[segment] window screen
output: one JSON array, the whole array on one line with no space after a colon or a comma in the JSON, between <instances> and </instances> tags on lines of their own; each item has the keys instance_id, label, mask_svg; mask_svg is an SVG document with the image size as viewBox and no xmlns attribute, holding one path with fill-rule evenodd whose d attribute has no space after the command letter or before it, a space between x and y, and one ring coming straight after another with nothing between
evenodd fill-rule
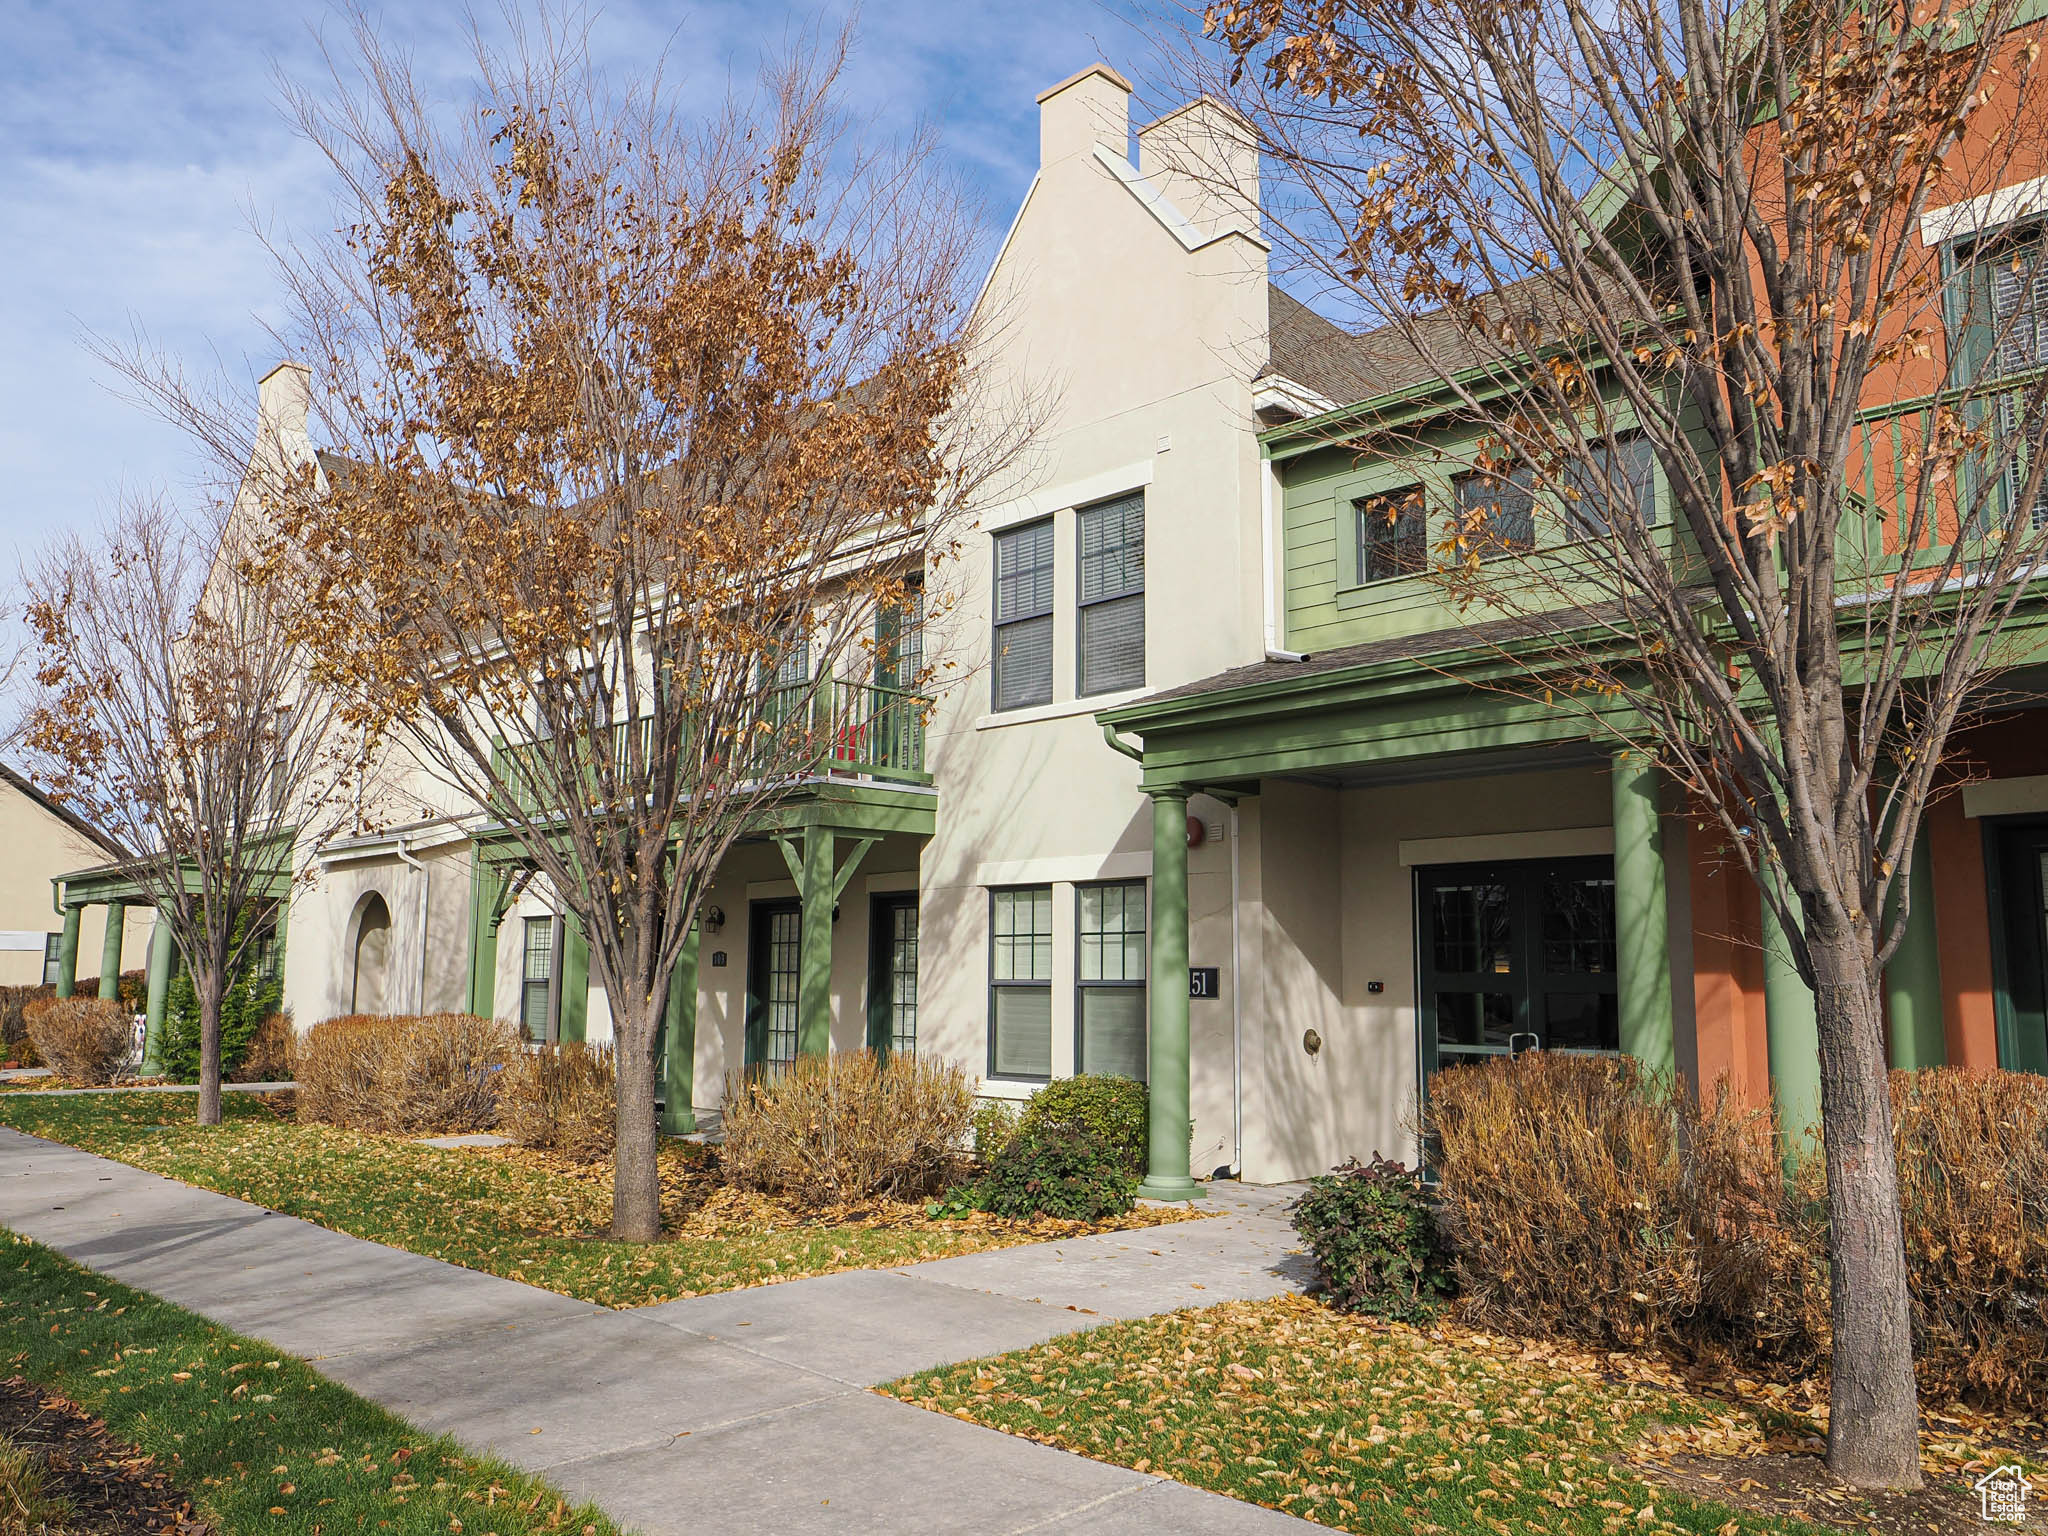
<instances>
[{"instance_id":1,"label":"window screen","mask_svg":"<svg viewBox=\"0 0 2048 1536\"><path fill-rule=\"evenodd\" d=\"M1412 487L1391 493L1362 499L1354 503L1358 524L1358 569L1361 582L1421 573L1427 569L1428 559L1425 499L1421 487Z\"/></svg>"},{"instance_id":2,"label":"window screen","mask_svg":"<svg viewBox=\"0 0 2048 1536\"><path fill-rule=\"evenodd\" d=\"M1079 694L1088 695L1143 686L1145 679L1144 552L1144 498L1141 492L1079 510L1077 518L1079 542Z\"/></svg>"},{"instance_id":3,"label":"window screen","mask_svg":"<svg viewBox=\"0 0 2048 1536\"><path fill-rule=\"evenodd\" d=\"M990 1072L992 1076L1045 1079L1051 1076L1052 895L1050 885L991 891L991 979Z\"/></svg>"},{"instance_id":4,"label":"window screen","mask_svg":"<svg viewBox=\"0 0 2048 1536\"><path fill-rule=\"evenodd\" d=\"M1999 374L2019 373L2048 363L2048 245L2038 225L2017 236L1999 242L1989 254L1992 331ZM2009 464L2003 496L2006 507L2014 506L2023 492L2029 471L2024 444L2038 432L2038 426L2024 419L2029 390L2020 389L1998 396L1998 437ZM2025 522L2035 529L2048 521L2048 486L2043 487Z\"/></svg>"},{"instance_id":5,"label":"window screen","mask_svg":"<svg viewBox=\"0 0 2048 1536\"><path fill-rule=\"evenodd\" d=\"M994 611L993 684L994 709L1005 710L1052 702L1053 596L1054 544L1052 522L1048 520L995 536L996 584Z\"/></svg>"},{"instance_id":6,"label":"window screen","mask_svg":"<svg viewBox=\"0 0 2048 1536\"><path fill-rule=\"evenodd\" d=\"M1143 1081L1147 1076L1146 989L1146 885L1138 881L1078 887L1078 941L1077 1066L1082 1073L1122 1075Z\"/></svg>"}]
</instances>

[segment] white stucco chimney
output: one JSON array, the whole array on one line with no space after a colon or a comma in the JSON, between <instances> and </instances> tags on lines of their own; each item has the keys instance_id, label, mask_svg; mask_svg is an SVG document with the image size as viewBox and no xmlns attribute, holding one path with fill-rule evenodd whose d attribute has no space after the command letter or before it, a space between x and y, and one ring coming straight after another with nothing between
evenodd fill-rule
<instances>
[{"instance_id":1,"label":"white stucco chimney","mask_svg":"<svg viewBox=\"0 0 2048 1536\"><path fill-rule=\"evenodd\" d=\"M263 437L278 439L297 439L306 437L311 399L311 369L303 364L288 360L277 365L259 380L258 430Z\"/></svg>"},{"instance_id":2,"label":"white stucco chimney","mask_svg":"<svg viewBox=\"0 0 2048 1536\"><path fill-rule=\"evenodd\" d=\"M1108 65L1098 62L1041 93L1037 98L1041 111L1041 168L1076 155L1087 154L1098 144L1121 157L1128 154L1130 83Z\"/></svg>"},{"instance_id":3,"label":"white stucco chimney","mask_svg":"<svg viewBox=\"0 0 2048 1536\"><path fill-rule=\"evenodd\" d=\"M1231 227L1256 235L1260 228L1259 154L1255 129L1228 105L1204 94L1138 130L1139 170L1206 236Z\"/></svg>"}]
</instances>

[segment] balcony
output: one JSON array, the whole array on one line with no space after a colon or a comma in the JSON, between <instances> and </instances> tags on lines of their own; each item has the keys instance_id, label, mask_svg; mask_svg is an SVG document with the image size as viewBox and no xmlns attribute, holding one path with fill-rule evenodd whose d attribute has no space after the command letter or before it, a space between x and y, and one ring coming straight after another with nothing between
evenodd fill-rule
<instances>
[{"instance_id":1,"label":"balcony","mask_svg":"<svg viewBox=\"0 0 2048 1536\"><path fill-rule=\"evenodd\" d=\"M874 683L832 680L814 689L808 682L769 689L763 703L764 718L780 732L794 734L806 750L799 756L806 766L776 775L794 787L811 781L873 782L892 785L923 786L932 783L925 765L925 732L931 702L926 696ZM521 768L520 756L537 751L531 744L500 744L494 753L494 770L510 789L513 804L528 818L544 813L542 798ZM623 771L631 732L638 732L644 750L650 725L644 720L616 724L594 733L609 738L604 750ZM601 790L594 781L589 789L593 799Z\"/></svg>"}]
</instances>

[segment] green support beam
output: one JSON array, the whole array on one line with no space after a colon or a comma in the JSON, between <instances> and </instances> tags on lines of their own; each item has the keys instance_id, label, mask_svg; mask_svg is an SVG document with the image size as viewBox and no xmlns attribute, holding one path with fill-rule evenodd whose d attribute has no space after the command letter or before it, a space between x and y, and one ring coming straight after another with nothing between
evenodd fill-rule
<instances>
[{"instance_id":1,"label":"green support beam","mask_svg":"<svg viewBox=\"0 0 2048 1536\"><path fill-rule=\"evenodd\" d=\"M1625 752L1615 755L1612 770L1618 1009L1621 1048L1651 1073L1668 1078L1676 1070L1669 951L1669 914L1656 767L1647 753Z\"/></svg>"},{"instance_id":2,"label":"green support beam","mask_svg":"<svg viewBox=\"0 0 2048 1536\"><path fill-rule=\"evenodd\" d=\"M1909 1071L1946 1064L1946 1051L1942 1012L1942 991L1930 849L1924 829L1915 842L1908 891L1910 897L1905 931L1884 975L1889 1018L1891 1067ZM1896 911L1895 897L1887 913L1887 924Z\"/></svg>"},{"instance_id":3,"label":"green support beam","mask_svg":"<svg viewBox=\"0 0 2048 1536\"><path fill-rule=\"evenodd\" d=\"M501 868L472 852L472 867L469 948L469 975L465 1008L471 1014L489 1018L495 1014L495 978L497 966L497 939L511 882Z\"/></svg>"},{"instance_id":4,"label":"green support beam","mask_svg":"<svg viewBox=\"0 0 2048 1536\"><path fill-rule=\"evenodd\" d=\"M824 1057L830 1051L830 996L833 893L831 876L837 840L830 829L812 827L805 832L802 863L798 884L802 901L798 993L798 1055Z\"/></svg>"},{"instance_id":5,"label":"green support beam","mask_svg":"<svg viewBox=\"0 0 2048 1536\"><path fill-rule=\"evenodd\" d=\"M77 963L82 917L82 907L68 904L63 911L63 926L60 940L58 976L56 982L56 997L67 998L74 994L77 974Z\"/></svg>"},{"instance_id":6,"label":"green support beam","mask_svg":"<svg viewBox=\"0 0 2048 1536\"><path fill-rule=\"evenodd\" d=\"M846 884L879 837L861 837L845 860L835 866L837 833L830 827L813 824L803 830L804 846L800 857L786 835L776 839L797 888L802 905L800 934L798 992L798 1055L823 1057L830 1052L830 997L833 913Z\"/></svg>"},{"instance_id":7,"label":"green support beam","mask_svg":"<svg viewBox=\"0 0 2048 1536\"><path fill-rule=\"evenodd\" d=\"M1141 1197L1166 1201L1185 1201L1204 1197L1207 1191L1190 1177L1191 1108L1187 840L1187 790L1177 787L1152 791L1153 836L1148 1065L1149 1084L1148 1171L1137 1192Z\"/></svg>"},{"instance_id":8,"label":"green support beam","mask_svg":"<svg viewBox=\"0 0 2048 1536\"><path fill-rule=\"evenodd\" d=\"M589 943L581 921L572 915L565 915L563 919L566 925L560 999L560 1040L565 1043L586 1041L589 977Z\"/></svg>"},{"instance_id":9,"label":"green support beam","mask_svg":"<svg viewBox=\"0 0 2048 1536\"><path fill-rule=\"evenodd\" d=\"M698 966L701 929L693 925L672 973L663 1036L662 1069L663 1091L662 1132L672 1135L691 1134L697 1129L693 1108Z\"/></svg>"},{"instance_id":10,"label":"green support beam","mask_svg":"<svg viewBox=\"0 0 2048 1536\"><path fill-rule=\"evenodd\" d=\"M161 1056L164 1026L167 1013L168 993L176 957L176 948L170 925L159 912L153 925L149 955L144 1049L141 1069L144 1076L154 1076L162 1071Z\"/></svg>"},{"instance_id":11,"label":"green support beam","mask_svg":"<svg viewBox=\"0 0 2048 1536\"><path fill-rule=\"evenodd\" d=\"M103 999L118 999L122 955L125 933L125 904L115 903L105 907L105 922L98 990L98 996Z\"/></svg>"},{"instance_id":12,"label":"green support beam","mask_svg":"<svg viewBox=\"0 0 2048 1536\"><path fill-rule=\"evenodd\" d=\"M1811 1146L1809 1135L1820 1121L1820 1079L1816 1007L1813 993L1794 965L1791 948L1768 899L1762 903L1763 963L1769 1069L1787 1167L1799 1161Z\"/></svg>"}]
</instances>

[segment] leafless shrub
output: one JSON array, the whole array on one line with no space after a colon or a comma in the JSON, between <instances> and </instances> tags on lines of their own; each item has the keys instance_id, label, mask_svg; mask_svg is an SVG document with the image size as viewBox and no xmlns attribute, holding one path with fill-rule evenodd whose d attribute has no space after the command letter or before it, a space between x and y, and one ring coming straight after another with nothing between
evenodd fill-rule
<instances>
[{"instance_id":1,"label":"leafless shrub","mask_svg":"<svg viewBox=\"0 0 2048 1536\"><path fill-rule=\"evenodd\" d=\"M131 1050L131 1019L117 1000L77 996L29 1005L27 1032L42 1062L67 1081L88 1086L111 1084Z\"/></svg>"},{"instance_id":2,"label":"leafless shrub","mask_svg":"<svg viewBox=\"0 0 2048 1536\"><path fill-rule=\"evenodd\" d=\"M960 1067L940 1060L897 1055L884 1061L866 1051L802 1058L778 1074L729 1078L725 1092L723 1162L729 1179L737 1185L816 1207L877 1199L917 1199L938 1192L956 1165L974 1114L973 1086Z\"/></svg>"},{"instance_id":3,"label":"leafless shrub","mask_svg":"<svg viewBox=\"0 0 2048 1536\"><path fill-rule=\"evenodd\" d=\"M552 1151L579 1162L595 1162L612 1154L615 1137L616 1072L612 1050L573 1042L518 1054L503 1075L498 1129L525 1147Z\"/></svg>"},{"instance_id":4,"label":"leafless shrub","mask_svg":"<svg viewBox=\"0 0 2048 1536\"><path fill-rule=\"evenodd\" d=\"M367 1131L444 1134L487 1130L496 1120L499 1079L519 1048L510 1024L457 1013L414 1017L344 1016L316 1026L296 1047L300 1117Z\"/></svg>"},{"instance_id":5,"label":"leafless shrub","mask_svg":"<svg viewBox=\"0 0 2048 1536\"><path fill-rule=\"evenodd\" d=\"M274 1013L264 1018L248 1041L241 1061L229 1075L229 1081L243 1083L285 1081L292 1080L296 1063L296 1033L289 1013Z\"/></svg>"}]
</instances>

